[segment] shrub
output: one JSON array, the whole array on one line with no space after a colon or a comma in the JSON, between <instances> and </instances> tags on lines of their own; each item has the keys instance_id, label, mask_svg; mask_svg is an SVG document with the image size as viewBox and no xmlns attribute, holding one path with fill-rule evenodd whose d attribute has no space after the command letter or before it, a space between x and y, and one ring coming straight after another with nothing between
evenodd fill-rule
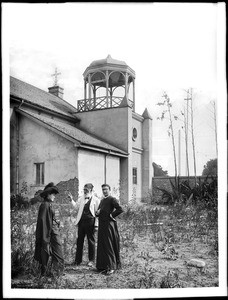
<instances>
[{"instance_id":1,"label":"shrub","mask_svg":"<svg viewBox=\"0 0 228 300\"><path fill-rule=\"evenodd\" d=\"M199 182L192 188L187 180L181 182L179 177L175 178L175 183L170 178L171 191L166 189L156 187L156 189L162 192L162 204L166 204L171 205L181 203L189 205L189 204L198 205L213 210L217 210L217 176L211 176L209 181L209 177L206 177L203 181L199 177Z\"/></svg>"}]
</instances>

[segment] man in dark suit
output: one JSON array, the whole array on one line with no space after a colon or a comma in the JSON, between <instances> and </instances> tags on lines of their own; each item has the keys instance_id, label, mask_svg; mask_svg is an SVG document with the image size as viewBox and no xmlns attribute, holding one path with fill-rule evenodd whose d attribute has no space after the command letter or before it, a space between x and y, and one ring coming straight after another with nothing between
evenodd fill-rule
<instances>
[{"instance_id":1,"label":"man in dark suit","mask_svg":"<svg viewBox=\"0 0 228 300\"><path fill-rule=\"evenodd\" d=\"M67 193L73 207L77 208L78 206L78 211L76 219L76 224L78 227L77 248L76 251L75 264L80 265L82 261L83 252L83 248L85 236L87 236L88 242L88 253L89 259L88 266L92 267L95 259L95 232L98 225L98 220L95 214L98 208L100 201L93 193L93 186L90 182L84 185L84 193L79 199L77 204L73 199L71 193Z\"/></svg>"},{"instance_id":2,"label":"man in dark suit","mask_svg":"<svg viewBox=\"0 0 228 300\"><path fill-rule=\"evenodd\" d=\"M111 187L107 184L102 184L102 191L104 196L100 203L98 210L96 214L99 217L98 235L97 258L96 265L97 270L103 271L108 275L112 274L116 269L120 268L120 256L119 235L117 225L116 216L123 212L122 208L119 204L116 198L111 196Z\"/></svg>"}]
</instances>

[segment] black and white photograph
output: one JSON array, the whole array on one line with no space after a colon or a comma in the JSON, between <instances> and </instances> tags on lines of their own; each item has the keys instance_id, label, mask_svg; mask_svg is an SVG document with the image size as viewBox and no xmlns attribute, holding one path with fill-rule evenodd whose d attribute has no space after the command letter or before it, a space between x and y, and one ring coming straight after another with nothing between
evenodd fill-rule
<instances>
[{"instance_id":1,"label":"black and white photograph","mask_svg":"<svg viewBox=\"0 0 228 300\"><path fill-rule=\"evenodd\" d=\"M227 101L226 78L226 7L224 2L210 3L108 2L12 3L2 2L2 142L3 214L3 298L98 299L130 299L227 296Z\"/></svg>"}]
</instances>

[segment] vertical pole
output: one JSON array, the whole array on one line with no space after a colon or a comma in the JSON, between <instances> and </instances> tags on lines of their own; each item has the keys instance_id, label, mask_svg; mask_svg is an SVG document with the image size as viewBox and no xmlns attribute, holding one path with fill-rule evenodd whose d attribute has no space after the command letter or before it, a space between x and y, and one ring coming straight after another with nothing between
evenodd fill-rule
<instances>
[{"instance_id":1,"label":"vertical pole","mask_svg":"<svg viewBox=\"0 0 228 300\"><path fill-rule=\"evenodd\" d=\"M84 99L87 99L87 88L86 77L84 80Z\"/></svg>"},{"instance_id":2,"label":"vertical pole","mask_svg":"<svg viewBox=\"0 0 228 300\"><path fill-rule=\"evenodd\" d=\"M110 107L114 106L112 104L112 96L113 94L112 87L110 87Z\"/></svg>"},{"instance_id":3,"label":"vertical pole","mask_svg":"<svg viewBox=\"0 0 228 300\"><path fill-rule=\"evenodd\" d=\"M215 130L215 135L216 149L216 154L218 158L218 148L217 133L217 125L216 112L216 108L215 101L213 101L214 115Z\"/></svg>"},{"instance_id":4,"label":"vertical pole","mask_svg":"<svg viewBox=\"0 0 228 300\"><path fill-rule=\"evenodd\" d=\"M93 88L93 108L95 108L96 104L96 85L94 85Z\"/></svg>"},{"instance_id":5,"label":"vertical pole","mask_svg":"<svg viewBox=\"0 0 228 300\"><path fill-rule=\"evenodd\" d=\"M91 98L91 74L90 73L88 78L89 80L89 101Z\"/></svg>"},{"instance_id":6,"label":"vertical pole","mask_svg":"<svg viewBox=\"0 0 228 300\"><path fill-rule=\"evenodd\" d=\"M185 136L186 142L185 140L186 144L186 170L188 178L189 176L189 168L188 153L188 118L189 110L189 106L188 102L190 100L189 97L189 89L187 92L187 98L185 99L187 102L186 101L187 107L187 116L185 116Z\"/></svg>"},{"instance_id":7,"label":"vertical pole","mask_svg":"<svg viewBox=\"0 0 228 300\"><path fill-rule=\"evenodd\" d=\"M125 73L125 96L127 100L128 98L128 75L129 74Z\"/></svg>"},{"instance_id":8,"label":"vertical pole","mask_svg":"<svg viewBox=\"0 0 228 300\"><path fill-rule=\"evenodd\" d=\"M16 194L19 194L19 114L16 114L16 134L17 142L16 149L17 147L16 152Z\"/></svg>"},{"instance_id":9,"label":"vertical pole","mask_svg":"<svg viewBox=\"0 0 228 300\"><path fill-rule=\"evenodd\" d=\"M107 177L106 179L107 175L107 169L106 171L107 165L107 154L105 154L104 157L104 182L106 185Z\"/></svg>"},{"instance_id":10,"label":"vertical pole","mask_svg":"<svg viewBox=\"0 0 228 300\"><path fill-rule=\"evenodd\" d=\"M194 134L193 129L194 131L193 120L193 105L192 92L192 88L190 89L190 93L191 109L191 125L192 139L193 153L194 167L195 183L195 187L197 183L196 170L196 163L195 148Z\"/></svg>"},{"instance_id":11,"label":"vertical pole","mask_svg":"<svg viewBox=\"0 0 228 300\"><path fill-rule=\"evenodd\" d=\"M108 87L109 89L108 81L109 77L108 74L108 70L106 70L106 107L109 107L108 103L109 105L108 100Z\"/></svg>"},{"instance_id":12,"label":"vertical pole","mask_svg":"<svg viewBox=\"0 0 228 300\"><path fill-rule=\"evenodd\" d=\"M135 78L133 78L133 110L135 113Z\"/></svg>"},{"instance_id":13,"label":"vertical pole","mask_svg":"<svg viewBox=\"0 0 228 300\"><path fill-rule=\"evenodd\" d=\"M181 132L179 128L179 137L178 135L179 139L179 148L178 152L179 156L179 162L178 163L179 169L178 173L180 177L181 173Z\"/></svg>"}]
</instances>

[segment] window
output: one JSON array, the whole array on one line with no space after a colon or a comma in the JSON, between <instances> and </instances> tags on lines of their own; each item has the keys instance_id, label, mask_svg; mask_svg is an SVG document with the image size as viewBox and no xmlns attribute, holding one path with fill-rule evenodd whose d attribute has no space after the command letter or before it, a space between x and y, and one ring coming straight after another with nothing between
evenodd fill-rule
<instances>
[{"instance_id":1,"label":"window","mask_svg":"<svg viewBox=\"0 0 228 300\"><path fill-rule=\"evenodd\" d=\"M137 168L133 168L133 184L137 184Z\"/></svg>"},{"instance_id":2,"label":"window","mask_svg":"<svg viewBox=\"0 0 228 300\"><path fill-rule=\"evenodd\" d=\"M135 128L133 128L132 133L132 140L135 141L137 137L137 129Z\"/></svg>"},{"instance_id":3,"label":"window","mask_svg":"<svg viewBox=\"0 0 228 300\"><path fill-rule=\"evenodd\" d=\"M36 184L39 185L44 184L44 163L35 163L36 171Z\"/></svg>"}]
</instances>

